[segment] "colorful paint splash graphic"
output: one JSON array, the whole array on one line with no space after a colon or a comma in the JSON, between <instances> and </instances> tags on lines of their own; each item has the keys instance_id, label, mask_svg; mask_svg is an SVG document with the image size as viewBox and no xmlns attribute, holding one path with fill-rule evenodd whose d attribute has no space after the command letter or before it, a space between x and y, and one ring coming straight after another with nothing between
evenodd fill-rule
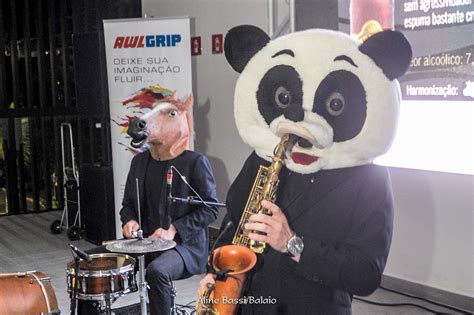
<instances>
[{"instance_id":1,"label":"colorful paint splash graphic","mask_svg":"<svg viewBox=\"0 0 474 315\"><path fill-rule=\"evenodd\" d=\"M154 104L162 102L166 102L174 99L176 91L158 86L147 86L133 93L128 99L121 101L122 105L128 108L133 109L132 113L140 116L144 114L144 110L153 108ZM135 116L124 115L124 117L120 117L119 121L112 119L112 121L121 128L121 134L128 140L131 138L127 135L128 127L131 121ZM148 149L146 145L138 150L131 147L119 141L118 144L124 146L125 150L129 151L135 155Z\"/></svg>"},{"instance_id":2,"label":"colorful paint splash graphic","mask_svg":"<svg viewBox=\"0 0 474 315\"><path fill-rule=\"evenodd\" d=\"M131 98L122 101L122 105L127 106L125 105L132 104L134 105L131 107L146 108L151 109L154 103L161 101L167 101L166 99L172 96L176 92L171 90L157 86L148 86L150 87L143 88L133 94Z\"/></svg>"}]
</instances>

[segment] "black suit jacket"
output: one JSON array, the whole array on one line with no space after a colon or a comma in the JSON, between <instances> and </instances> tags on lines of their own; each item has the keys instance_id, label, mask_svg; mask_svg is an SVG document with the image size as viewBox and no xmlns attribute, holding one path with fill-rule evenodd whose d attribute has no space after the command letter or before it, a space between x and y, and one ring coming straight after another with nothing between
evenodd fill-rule
<instances>
[{"instance_id":1,"label":"black suit jacket","mask_svg":"<svg viewBox=\"0 0 474 315\"><path fill-rule=\"evenodd\" d=\"M133 158L126 182L120 217L123 225L132 220L138 221L136 179L138 179L140 206L143 228L145 237L150 235L159 227L159 221L163 222L164 208L166 196L166 181L165 174L146 174L148 162L152 157L147 150ZM208 225L216 219L218 212L218 207L192 206L182 203L173 203L170 210L171 221L177 231L175 239L177 243L176 249L183 258L187 270L193 274L203 273L207 262L208 250ZM189 183L198 193L204 201L217 202L214 178L208 159L203 155L194 151L184 151L180 156L168 161L166 169L172 165L185 177ZM146 176L163 176L161 187L157 187L157 191L161 189L160 200L160 209L147 209L145 199L145 189L144 185ZM172 196L185 198L194 194L175 172L173 181Z\"/></svg>"},{"instance_id":2,"label":"black suit jacket","mask_svg":"<svg viewBox=\"0 0 474 315\"><path fill-rule=\"evenodd\" d=\"M292 229L304 239L304 249L298 264L287 255L270 249L263 256L263 262L255 271L248 294L258 297L263 296L276 298L277 305L244 305L244 314L257 314L261 311L271 314L350 314L352 295L368 295L378 287L388 255L392 236L393 210L390 179L386 168L370 164L354 167L321 171L311 174L300 174L292 172L284 167L281 171L276 203L284 212ZM227 207L230 218L237 227L259 166L270 164L252 152L238 176L231 186L227 196ZM297 310L287 306L293 303L301 307ZM229 231L226 241L230 242L233 231Z\"/></svg>"}]
</instances>

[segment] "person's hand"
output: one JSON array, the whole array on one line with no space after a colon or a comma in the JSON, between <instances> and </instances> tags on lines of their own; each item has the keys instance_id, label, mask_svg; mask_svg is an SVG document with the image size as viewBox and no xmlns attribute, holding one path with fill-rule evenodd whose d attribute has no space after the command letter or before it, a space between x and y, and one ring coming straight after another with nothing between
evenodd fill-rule
<instances>
[{"instance_id":1,"label":"person's hand","mask_svg":"<svg viewBox=\"0 0 474 315\"><path fill-rule=\"evenodd\" d=\"M126 239L127 238L133 238L132 233L138 230L139 229L139 225L137 221L133 220L129 220L123 227L123 231L122 232Z\"/></svg>"},{"instance_id":2,"label":"person's hand","mask_svg":"<svg viewBox=\"0 0 474 315\"><path fill-rule=\"evenodd\" d=\"M214 274L209 273L202 279L201 279L199 288L198 293L198 297L200 297L205 290L207 290L210 285L214 285L215 283L216 275Z\"/></svg>"},{"instance_id":3,"label":"person's hand","mask_svg":"<svg viewBox=\"0 0 474 315\"><path fill-rule=\"evenodd\" d=\"M292 236L293 232L290 228L286 217L280 208L272 202L265 200L261 202L262 207L270 211L272 215L267 215L262 213L258 214L254 214L249 217L249 222L245 224L245 228L251 232L248 235L250 239L260 242L265 242L275 250L279 252L286 253L287 251L287 245L289 240ZM255 232L265 233L261 234Z\"/></svg>"},{"instance_id":4,"label":"person's hand","mask_svg":"<svg viewBox=\"0 0 474 315\"><path fill-rule=\"evenodd\" d=\"M153 234L148 237L150 238L160 238L166 240L173 240L177 232L176 228L171 224L168 230L162 229L163 228L158 228Z\"/></svg>"}]
</instances>

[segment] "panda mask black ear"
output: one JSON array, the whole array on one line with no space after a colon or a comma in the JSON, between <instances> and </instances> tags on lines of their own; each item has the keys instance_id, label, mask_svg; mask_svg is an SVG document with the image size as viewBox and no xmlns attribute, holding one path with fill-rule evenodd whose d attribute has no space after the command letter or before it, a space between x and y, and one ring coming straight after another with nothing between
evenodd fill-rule
<instances>
[{"instance_id":1,"label":"panda mask black ear","mask_svg":"<svg viewBox=\"0 0 474 315\"><path fill-rule=\"evenodd\" d=\"M248 25L243 25L232 28L226 35L224 43L224 47L225 55L229 63L235 71L241 73L250 59L270 41L269 36L262 30L256 26Z\"/></svg>"},{"instance_id":2,"label":"panda mask black ear","mask_svg":"<svg viewBox=\"0 0 474 315\"><path fill-rule=\"evenodd\" d=\"M389 80L396 79L404 74L410 64L412 56L412 50L410 44L403 34L397 31L386 30L375 34L370 37L363 43L359 46L359 50L364 54L368 55L383 71Z\"/></svg>"}]
</instances>

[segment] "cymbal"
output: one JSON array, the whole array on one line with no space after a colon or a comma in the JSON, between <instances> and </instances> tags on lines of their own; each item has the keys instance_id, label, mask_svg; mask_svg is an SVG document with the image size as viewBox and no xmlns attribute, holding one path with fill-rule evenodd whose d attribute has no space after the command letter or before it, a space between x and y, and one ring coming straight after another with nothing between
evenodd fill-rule
<instances>
[{"instance_id":1,"label":"cymbal","mask_svg":"<svg viewBox=\"0 0 474 315\"><path fill-rule=\"evenodd\" d=\"M110 243L106 245L106 249L112 252L115 252L129 254L143 254L153 252L164 251L176 247L176 242L170 240L166 240L158 238L145 238L143 239L133 239L119 240L115 242Z\"/></svg>"}]
</instances>

